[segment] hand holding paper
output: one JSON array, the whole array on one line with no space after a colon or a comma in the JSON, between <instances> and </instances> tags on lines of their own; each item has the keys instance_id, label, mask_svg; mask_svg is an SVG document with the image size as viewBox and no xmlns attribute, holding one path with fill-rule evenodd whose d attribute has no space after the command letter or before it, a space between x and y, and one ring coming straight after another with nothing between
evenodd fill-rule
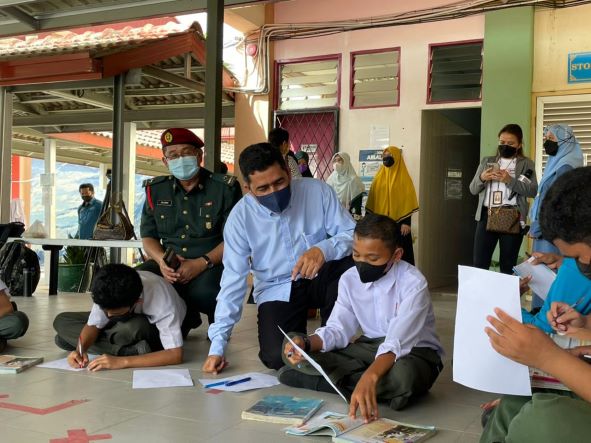
<instances>
[{"instance_id":1,"label":"hand holding paper","mask_svg":"<svg viewBox=\"0 0 591 443\"><path fill-rule=\"evenodd\" d=\"M343 399L347 403L348 403L346 398L334 384L328 376L320 365L316 362L302 349L278 326L278 327L283 334L288 340L298 353L302 356L322 375L333 388Z\"/></svg>"}]
</instances>

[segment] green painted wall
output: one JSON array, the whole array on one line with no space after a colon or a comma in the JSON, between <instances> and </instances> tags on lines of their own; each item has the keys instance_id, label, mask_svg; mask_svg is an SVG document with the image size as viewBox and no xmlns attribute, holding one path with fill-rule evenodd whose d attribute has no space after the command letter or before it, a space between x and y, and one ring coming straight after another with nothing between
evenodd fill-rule
<instances>
[{"instance_id":1,"label":"green painted wall","mask_svg":"<svg viewBox=\"0 0 591 443\"><path fill-rule=\"evenodd\" d=\"M533 63L534 11L533 7L521 7L486 13L485 22L483 57L483 81L481 131L481 156L494 155L498 144L497 132L507 123L517 123L522 127L524 134L524 151L528 156L531 151L530 123L531 119L531 98Z\"/></svg>"}]
</instances>

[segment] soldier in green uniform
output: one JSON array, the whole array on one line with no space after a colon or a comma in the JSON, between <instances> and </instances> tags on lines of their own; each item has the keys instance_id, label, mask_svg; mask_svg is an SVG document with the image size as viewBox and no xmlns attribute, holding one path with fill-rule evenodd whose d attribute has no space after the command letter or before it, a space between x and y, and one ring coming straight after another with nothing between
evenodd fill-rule
<instances>
[{"instance_id":1,"label":"soldier in green uniform","mask_svg":"<svg viewBox=\"0 0 591 443\"><path fill-rule=\"evenodd\" d=\"M217 296L223 269L222 263L223 245L223 228L230 211L242 196L239 184L234 176L214 173L200 167L204 143L192 132L183 128L170 128L161 135L164 163L169 169L172 175L156 177L145 181L146 199L142 214L140 230L144 249L151 258L138 268L161 275L174 286L187 305L187 313L182 327L184 335L201 324L200 312L207 315L209 323L213 323ZM180 261L180 266L176 269L169 267L162 258L168 246L173 249Z\"/></svg>"}]
</instances>

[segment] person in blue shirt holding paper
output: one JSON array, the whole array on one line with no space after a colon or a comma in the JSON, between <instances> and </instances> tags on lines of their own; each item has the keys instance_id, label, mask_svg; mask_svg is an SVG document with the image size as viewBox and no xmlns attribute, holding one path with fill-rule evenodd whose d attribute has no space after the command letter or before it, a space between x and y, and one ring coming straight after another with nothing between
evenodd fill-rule
<instances>
[{"instance_id":1,"label":"person in blue shirt holding paper","mask_svg":"<svg viewBox=\"0 0 591 443\"><path fill-rule=\"evenodd\" d=\"M522 309L523 324L533 324L547 333L553 333L553 330L547 319L547 314L550 309L553 302L562 302L571 305L575 305L576 310L585 315L591 313L591 280L583 274L577 265L577 261L572 258L565 257L563 260L556 277L550 289L547 297L540 309L535 315L524 309Z\"/></svg>"},{"instance_id":2,"label":"person in blue shirt holding paper","mask_svg":"<svg viewBox=\"0 0 591 443\"><path fill-rule=\"evenodd\" d=\"M202 371L217 374L226 366L225 349L233 328L241 317L249 272L254 275L254 299L258 307L258 335L260 348L259 357L268 368L279 369L284 365L281 355L283 336L278 328L306 333L307 314L308 308L319 308L324 324L330 313L337 297L338 281L342 273L354 265L350 256L355 222L346 209L342 207L334 191L322 181L308 178L293 180L282 154L268 142L250 145L240 154L239 165L248 192L231 211L224 228L223 274L215 312L215 320L207 332L212 343Z\"/></svg>"},{"instance_id":3,"label":"person in blue shirt holding paper","mask_svg":"<svg viewBox=\"0 0 591 443\"><path fill-rule=\"evenodd\" d=\"M538 217L542 200L556 179L564 173L576 168L583 166L584 162L582 151L571 127L563 124L555 124L545 128L543 145L545 153L548 155L548 160L538 187L538 193L530 210L529 216L531 225L529 235L534 239L532 251L544 253L558 253L558 248L550 242L543 238ZM532 309L540 308L544 300L535 294L532 301Z\"/></svg>"},{"instance_id":4,"label":"person in blue shirt holding paper","mask_svg":"<svg viewBox=\"0 0 591 443\"><path fill-rule=\"evenodd\" d=\"M532 397L518 396L503 396L488 421L481 437L480 443L518 442L553 443L559 441L574 443L588 442L591 434L591 366L582 355L589 354L591 347L585 346L564 350L557 346L551 338L532 325L524 325L497 308L494 314L487 318L492 327L485 328L492 345L497 352L519 363L542 370L560 381L573 391L544 391L534 393ZM584 279L591 281L591 191L591 167L583 167L568 172L559 177L547 193L540 208L540 224L544 238L552 242L565 258L560 270L571 264L578 270L577 281ZM580 316L573 315L572 305L553 302L548 313L549 322L555 330L568 334L572 332L570 327L580 328L585 327L587 322L580 322ZM585 301L581 301L574 309L585 306ZM571 296L563 293L562 298ZM576 324L571 323L577 318Z\"/></svg>"}]
</instances>

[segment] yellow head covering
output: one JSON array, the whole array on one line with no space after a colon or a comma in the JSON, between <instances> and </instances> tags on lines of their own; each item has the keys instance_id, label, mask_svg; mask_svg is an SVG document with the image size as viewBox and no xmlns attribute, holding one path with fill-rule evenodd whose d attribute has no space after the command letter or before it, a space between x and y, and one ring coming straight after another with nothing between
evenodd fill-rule
<instances>
[{"instance_id":1,"label":"yellow head covering","mask_svg":"<svg viewBox=\"0 0 591 443\"><path fill-rule=\"evenodd\" d=\"M378 171L372 183L369 193L366 208L377 214L385 215L398 222L402 220L418 210L418 203L415 189L412 181L404 162L401 149L391 146L385 149L393 156L394 163L390 168L382 165Z\"/></svg>"}]
</instances>

